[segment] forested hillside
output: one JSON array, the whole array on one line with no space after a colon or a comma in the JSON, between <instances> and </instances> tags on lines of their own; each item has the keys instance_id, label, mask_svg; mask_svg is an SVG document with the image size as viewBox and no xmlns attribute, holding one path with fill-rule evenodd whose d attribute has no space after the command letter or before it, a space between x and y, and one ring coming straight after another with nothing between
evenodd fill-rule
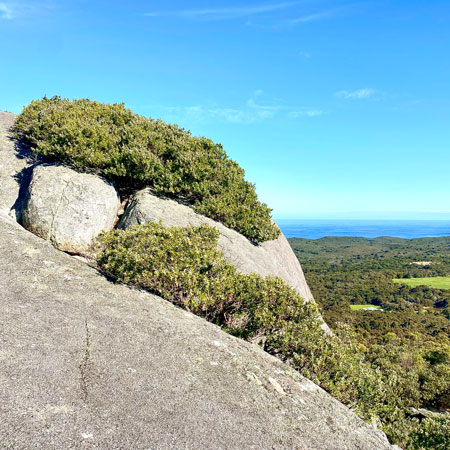
<instances>
[{"instance_id":1,"label":"forested hillside","mask_svg":"<svg viewBox=\"0 0 450 450\"><path fill-rule=\"evenodd\" d=\"M327 323L340 335L344 329L344 335L356 343L374 372L381 374L391 395L389 403L398 405L404 415L388 433L392 439L407 448L447 448L450 444L449 416L450 404L450 290L434 288L427 285L433 277L450 277L450 237L415 239L410 240L388 237L382 237L374 239L343 237L327 237L315 240L292 238L288 240L302 264L307 281ZM386 403L386 408L377 405L377 415L382 418L384 412L392 420L393 411ZM446 286L449 278L441 278L437 285ZM425 407L426 420L415 408ZM407 286L413 280L420 284L415 287Z\"/></svg>"},{"instance_id":2,"label":"forested hillside","mask_svg":"<svg viewBox=\"0 0 450 450\"><path fill-rule=\"evenodd\" d=\"M332 328L337 329L343 324L349 325L369 361L406 387L401 393L402 397L410 406L424 406L450 410L450 307L450 290L439 289L421 285L414 287L391 281L395 278L403 279L406 284L412 279L426 278L420 282L426 283L432 277L446 277L450 275L450 237L403 240L387 237L373 239L338 237L329 237L315 240L293 238L289 240L304 269L307 280L315 298L321 306L325 320ZM351 309L351 305L376 305L380 310Z\"/></svg>"},{"instance_id":3,"label":"forested hillside","mask_svg":"<svg viewBox=\"0 0 450 450\"><path fill-rule=\"evenodd\" d=\"M333 327L340 321L350 324L365 342L376 343L390 331L403 340L415 340L418 332L423 340L448 342L450 330L449 325L450 291L421 285L414 287L406 286L409 278L445 277L450 275L450 237L414 239L409 240L387 237L373 239L338 237L328 237L316 240L293 238L289 240L304 269L308 283L315 297L321 304L326 319ZM380 306L388 315L380 311L351 311L349 305L369 304ZM405 284L392 282L393 279L405 279Z\"/></svg>"}]
</instances>

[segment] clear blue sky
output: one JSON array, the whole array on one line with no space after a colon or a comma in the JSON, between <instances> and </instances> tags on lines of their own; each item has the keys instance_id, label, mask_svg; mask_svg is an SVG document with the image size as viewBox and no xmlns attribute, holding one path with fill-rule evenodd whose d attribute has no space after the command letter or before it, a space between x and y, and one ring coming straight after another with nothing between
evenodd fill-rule
<instances>
[{"instance_id":1,"label":"clear blue sky","mask_svg":"<svg viewBox=\"0 0 450 450\"><path fill-rule=\"evenodd\" d=\"M243 166L250 181L255 182L259 196L273 208L275 218L308 217L450 218L450 4L449 0L335 1L240 0L226 1L56 1L0 0L0 109L18 113L30 100L56 94L71 98L90 98L105 102L123 102L137 113L177 123L198 135L205 135L223 144L229 155Z\"/></svg>"}]
</instances>

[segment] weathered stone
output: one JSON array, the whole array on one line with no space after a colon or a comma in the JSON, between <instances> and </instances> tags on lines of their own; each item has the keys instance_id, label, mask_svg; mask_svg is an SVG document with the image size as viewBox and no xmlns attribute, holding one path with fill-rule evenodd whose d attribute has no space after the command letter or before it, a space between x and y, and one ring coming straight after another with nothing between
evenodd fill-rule
<instances>
[{"instance_id":1,"label":"weathered stone","mask_svg":"<svg viewBox=\"0 0 450 450\"><path fill-rule=\"evenodd\" d=\"M54 246L62 250L73 253L86 253L97 235L101 232L112 228L116 219L120 202L118 194L114 186L110 183L94 175L77 172L65 166L42 164L34 168L21 215L22 224L27 229L37 235L52 242Z\"/></svg>"},{"instance_id":2,"label":"weathered stone","mask_svg":"<svg viewBox=\"0 0 450 450\"><path fill-rule=\"evenodd\" d=\"M17 141L13 139L10 129L13 125L15 121L16 115L11 113L0 111L0 210L4 212L9 213L12 209L12 216L15 217L15 207L21 193L21 186L26 185L34 160L32 153L19 147Z\"/></svg>"},{"instance_id":3,"label":"weathered stone","mask_svg":"<svg viewBox=\"0 0 450 450\"><path fill-rule=\"evenodd\" d=\"M0 448L11 449L215 449L382 450L391 448L383 434L359 419L347 408L283 363L255 346L226 334L217 327L176 307L156 296L109 281L80 259L56 250L50 243L30 234L0 211L0 434Z\"/></svg>"},{"instance_id":4,"label":"weathered stone","mask_svg":"<svg viewBox=\"0 0 450 450\"><path fill-rule=\"evenodd\" d=\"M218 246L228 260L240 271L244 273L256 273L262 276L278 276L296 289L299 294L307 301L314 301L313 297L306 281L300 264L283 234L275 240L263 242L259 245L255 245L238 232L227 227L222 224L202 215L198 214L190 207L179 203L173 200L165 199L154 196L149 189L143 189L135 194L130 201L119 224L120 228L126 229L134 225L160 221L164 226L197 226L205 223L217 229L220 233ZM329 333L329 327L323 322L323 329Z\"/></svg>"}]
</instances>

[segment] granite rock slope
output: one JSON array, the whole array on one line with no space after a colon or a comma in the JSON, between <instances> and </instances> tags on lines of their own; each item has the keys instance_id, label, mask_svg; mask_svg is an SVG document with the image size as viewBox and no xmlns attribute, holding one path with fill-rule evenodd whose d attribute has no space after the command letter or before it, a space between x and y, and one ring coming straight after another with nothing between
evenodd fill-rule
<instances>
[{"instance_id":1,"label":"granite rock slope","mask_svg":"<svg viewBox=\"0 0 450 450\"><path fill-rule=\"evenodd\" d=\"M0 394L0 448L17 449L109 449L113 448L154 449L296 449L300 450L391 449L384 434L362 421L352 412L314 384L259 348L224 333L217 327L176 307L156 296L110 282L81 259L57 250L48 242L28 232L4 213L0 212Z\"/></svg>"}]
</instances>

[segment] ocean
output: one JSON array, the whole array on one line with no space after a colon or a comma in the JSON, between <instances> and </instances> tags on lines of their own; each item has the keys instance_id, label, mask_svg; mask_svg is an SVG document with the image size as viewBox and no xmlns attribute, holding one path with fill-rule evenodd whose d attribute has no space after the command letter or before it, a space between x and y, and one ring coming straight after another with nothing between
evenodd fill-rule
<instances>
[{"instance_id":1,"label":"ocean","mask_svg":"<svg viewBox=\"0 0 450 450\"><path fill-rule=\"evenodd\" d=\"M429 237L450 236L450 220L310 220L312 219L305 220L281 219L276 221L278 225L286 237L296 237L310 239L316 239L328 236L341 236L373 238L383 236L390 236L410 239L415 238Z\"/></svg>"}]
</instances>

